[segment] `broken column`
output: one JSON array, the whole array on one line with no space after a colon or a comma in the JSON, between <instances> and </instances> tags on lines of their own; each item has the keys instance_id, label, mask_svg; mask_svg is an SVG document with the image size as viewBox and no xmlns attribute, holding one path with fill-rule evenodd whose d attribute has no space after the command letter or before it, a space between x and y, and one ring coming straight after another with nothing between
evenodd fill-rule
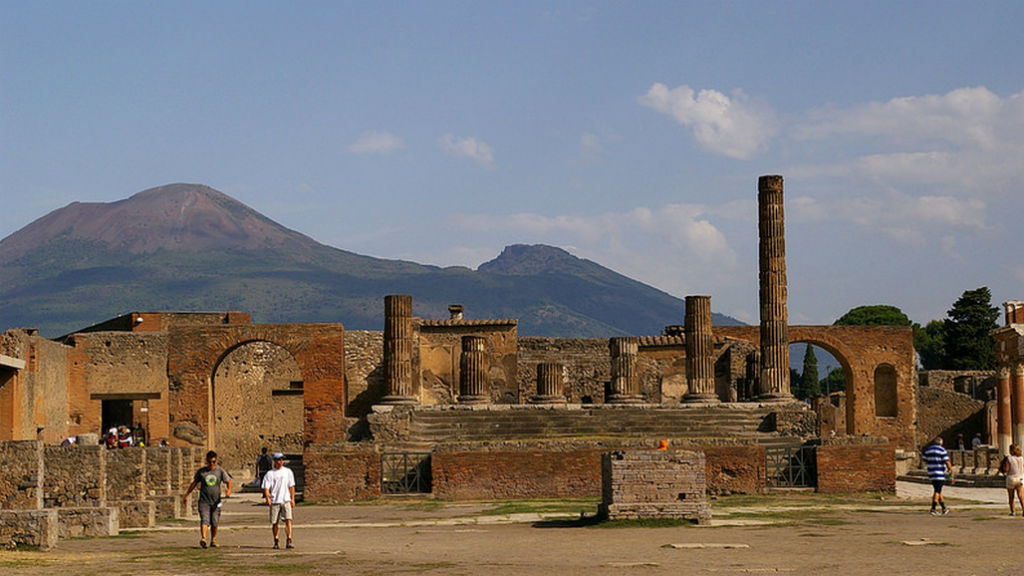
<instances>
[{"instance_id":1,"label":"broken column","mask_svg":"<svg viewBox=\"0 0 1024 576\"><path fill-rule=\"evenodd\" d=\"M644 400L638 389L637 366L637 358L639 343L635 337L617 337L609 339L609 349L611 360L611 376L608 396L605 402L614 404L631 403L640 403Z\"/></svg>"},{"instance_id":2,"label":"broken column","mask_svg":"<svg viewBox=\"0 0 1024 576\"><path fill-rule=\"evenodd\" d=\"M484 404L489 402L488 372L489 368L486 352L486 338L479 336L467 336L461 337L462 350L460 360L460 393L457 402L465 404Z\"/></svg>"},{"instance_id":3,"label":"broken column","mask_svg":"<svg viewBox=\"0 0 1024 576\"><path fill-rule=\"evenodd\" d=\"M688 391L683 400L689 403L718 402L719 398L715 392L714 365L714 340L713 342L710 296L686 296L685 312L686 356L686 371Z\"/></svg>"},{"instance_id":4,"label":"broken column","mask_svg":"<svg viewBox=\"0 0 1024 576\"><path fill-rule=\"evenodd\" d=\"M412 362L413 342L412 297L408 295L387 295L385 301L384 354L386 394L380 401L384 404L417 404L418 400L413 391Z\"/></svg>"},{"instance_id":5,"label":"broken column","mask_svg":"<svg viewBox=\"0 0 1024 576\"><path fill-rule=\"evenodd\" d=\"M536 376L537 380L537 395L531 398L530 402L536 404L543 404L566 403L564 392L565 369L563 364L551 362L549 363L539 363L537 366Z\"/></svg>"},{"instance_id":6,"label":"broken column","mask_svg":"<svg viewBox=\"0 0 1024 576\"><path fill-rule=\"evenodd\" d=\"M783 401L791 399L789 376L789 360L787 326L787 289L784 230L783 177L778 175L768 175L759 177L758 186L759 220L759 262L760 340L761 360L758 401Z\"/></svg>"}]
</instances>

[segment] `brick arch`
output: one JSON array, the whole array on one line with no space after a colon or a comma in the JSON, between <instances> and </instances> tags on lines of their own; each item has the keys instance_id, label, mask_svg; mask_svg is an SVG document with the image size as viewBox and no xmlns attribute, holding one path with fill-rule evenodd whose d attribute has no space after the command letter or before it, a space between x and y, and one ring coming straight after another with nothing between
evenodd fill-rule
<instances>
[{"instance_id":1,"label":"brick arch","mask_svg":"<svg viewBox=\"0 0 1024 576\"><path fill-rule=\"evenodd\" d=\"M344 419L345 378L344 365L344 328L339 324L249 324L237 325L185 327L171 329L168 334L168 363L167 367L170 407L169 422L171 432L177 424L188 423L197 427L210 439L213 431L211 383L217 366L233 350L246 343L263 341L277 345L287 351L299 366L303 379L304 445L344 440Z\"/></svg>"},{"instance_id":2,"label":"brick arch","mask_svg":"<svg viewBox=\"0 0 1024 576\"><path fill-rule=\"evenodd\" d=\"M876 326L833 326L788 326L787 335L790 342L808 342L826 350L844 365L846 372L846 407L847 433L853 435L885 436L902 448L913 449L916 445L916 427L917 423L916 392L917 383L916 358L910 327ZM883 364L891 365L896 373L897 417L876 417L874 379L876 368ZM758 347L760 341L759 326L714 326L714 332L717 337L725 337L748 341Z\"/></svg>"}]
</instances>

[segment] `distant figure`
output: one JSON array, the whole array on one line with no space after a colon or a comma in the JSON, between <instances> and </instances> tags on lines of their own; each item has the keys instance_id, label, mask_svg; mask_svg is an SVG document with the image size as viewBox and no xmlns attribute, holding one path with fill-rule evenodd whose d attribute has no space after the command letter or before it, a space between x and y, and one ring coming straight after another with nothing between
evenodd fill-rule
<instances>
[{"instance_id":1,"label":"distant figure","mask_svg":"<svg viewBox=\"0 0 1024 576\"><path fill-rule=\"evenodd\" d=\"M158 446L161 448L165 448L168 447L168 444L166 439L165 438L161 438L161 439Z\"/></svg>"},{"instance_id":2,"label":"distant figure","mask_svg":"<svg viewBox=\"0 0 1024 576\"><path fill-rule=\"evenodd\" d=\"M929 478L933 487L932 501L930 515L938 515L937 505L941 505L941 515L948 514L948 510L944 502L942 491L948 470L949 479L953 480L953 472L948 453L943 446L943 439L939 436L923 453L923 459L926 465Z\"/></svg>"},{"instance_id":3,"label":"distant figure","mask_svg":"<svg viewBox=\"0 0 1024 576\"><path fill-rule=\"evenodd\" d=\"M957 450L958 450L962 451L966 449L965 441L963 435L958 433L957 438Z\"/></svg>"},{"instance_id":4,"label":"distant figure","mask_svg":"<svg viewBox=\"0 0 1024 576\"><path fill-rule=\"evenodd\" d=\"M127 426L119 426L117 430L117 448L127 448L133 446L133 439L131 431Z\"/></svg>"},{"instance_id":5,"label":"distant figure","mask_svg":"<svg viewBox=\"0 0 1024 576\"><path fill-rule=\"evenodd\" d=\"M146 434L145 429L138 422L132 432L133 445L138 446L146 446Z\"/></svg>"},{"instance_id":6,"label":"distant figure","mask_svg":"<svg viewBox=\"0 0 1024 576\"><path fill-rule=\"evenodd\" d=\"M65 446L72 445L77 443L77 436L69 436L62 441L60 445Z\"/></svg>"},{"instance_id":7,"label":"distant figure","mask_svg":"<svg viewBox=\"0 0 1024 576\"><path fill-rule=\"evenodd\" d=\"M1020 446L1012 444L1009 449L1009 455L1006 456L1000 466L1000 470L1006 477L1006 487L1008 495L1008 501L1010 510L1009 515L1014 517L1015 511L1015 494L1021 505L1023 515L1024 513L1024 460Z\"/></svg>"},{"instance_id":8,"label":"distant figure","mask_svg":"<svg viewBox=\"0 0 1024 576\"><path fill-rule=\"evenodd\" d=\"M226 485L226 490L223 495L224 499L231 495L231 477L224 468L217 466L217 453L211 450L206 455L206 466L201 468L196 472L193 480L183 496L183 500L186 504L190 493L199 486L199 495L198 510L200 518L200 528L201 534L200 547L205 549L207 545L207 529L210 533L209 545L214 548L218 546L216 539L221 511L221 484Z\"/></svg>"},{"instance_id":9,"label":"distant figure","mask_svg":"<svg viewBox=\"0 0 1024 576\"><path fill-rule=\"evenodd\" d=\"M982 443L982 438L980 433L976 433L971 442L972 449L979 447Z\"/></svg>"},{"instance_id":10,"label":"distant figure","mask_svg":"<svg viewBox=\"0 0 1024 576\"><path fill-rule=\"evenodd\" d=\"M294 548L292 537L292 526L293 510L295 503L295 481L293 472L288 468L283 466L284 455L277 451L273 456L273 468L264 475L261 485L266 505L270 508L270 519L274 541L273 548L279 550L279 523L282 518L285 522L286 530L286 548L290 549Z\"/></svg>"},{"instance_id":11,"label":"distant figure","mask_svg":"<svg viewBox=\"0 0 1024 576\"><path fill-rule=\"evenodd\" d=\"M268 454L268 448L264 446L261 450L261 453L256 462L256 475L253 484L258 486L261 485L264 475L271 469L273 464L269 455Z\"/></svg>"}]
</instances>

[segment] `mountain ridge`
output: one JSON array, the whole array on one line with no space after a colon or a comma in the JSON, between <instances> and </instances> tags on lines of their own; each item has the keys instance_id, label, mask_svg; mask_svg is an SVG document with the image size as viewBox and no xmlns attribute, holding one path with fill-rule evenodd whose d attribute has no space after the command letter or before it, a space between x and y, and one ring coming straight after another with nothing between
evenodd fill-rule
<instances>
[{"instance_id":1,"label":"mountain ridge","mask_svg":"<svg viewBox=\"0 0 1024 576\"><path fill-rule=\"evenodd\" d=\"M464 304L469 318L517 318L521 335L574 337L658 334L665 325L683 323L684 301L554 246L513 244L475 270L463 267L440 268L407 261L375 258L324 245L277 223L226 194L204 185L180 183L151 188L112 203L72 203L40 218L0 241L0 330L19 325L39 328L41 332L66 333L130 311L235 309L251 313L256 322L342 322L348 329L380 329L383 323L382 301L385 294L406 293L414 296L414 314L423 317L445 317L449 303ZM738 324L734 319L715 314L717 323Z\"/></svg>"}]
</instances>

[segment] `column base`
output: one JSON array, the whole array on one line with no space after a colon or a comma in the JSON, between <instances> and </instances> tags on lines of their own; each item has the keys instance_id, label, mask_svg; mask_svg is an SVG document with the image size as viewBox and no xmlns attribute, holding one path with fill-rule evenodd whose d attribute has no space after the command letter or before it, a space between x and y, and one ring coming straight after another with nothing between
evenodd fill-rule
<instances>
[{"instance_id":1,"label":"column base","mask_svg":"<svg viewBox=\"0 0 1024 576\"><path fill-rule=\"evenodd\" d=\"M637 394L612 394L607 397L605 401L608 404L643 404L646 402L644 396Z\"/></svg>"},{"instance_id":2,"label":"column base","mask_svg":"<svg viewBox=\"0 0 1024 576\"><path fill-rule=\"evenodd\" d=\"M464 405L467 404L477 405L490 403L490 399L488 396L480 395L461 395L457 398L457 402Z\"/></svg>"},{"instance_id":3,"label":"column base","mask_svg":"<svg viewBox=\"0 0 1024 576\"><path fill-rule=\"evenodd\" d=\"M692 394L685 394L682 400L683 403L700 403L704 404L713 403L720 403L721 401L719 397L715 394L707 393L696 393Z\"/></svg>"},{"instance_id":4,"label":"column base","mask_svg":"<svg viewBox=\"0 0 1024 576\"><path fill-rule=\"evenodd\" d=\"M768 393L755 397L756 402L769 403L774 403L793 402L797 400L792 394L782 393Z\"/></svg>"},{"instance_id":5,"label":"column base","mask_svg":"<svg viewBox=\"0 0 1024 576\"><path fill-rule=\"evenodd\" d=\"M417 405L420 403L418 398L411 396L388 395L381 398L379 404L387 405Z\"/></svg>"}]
</instances>

